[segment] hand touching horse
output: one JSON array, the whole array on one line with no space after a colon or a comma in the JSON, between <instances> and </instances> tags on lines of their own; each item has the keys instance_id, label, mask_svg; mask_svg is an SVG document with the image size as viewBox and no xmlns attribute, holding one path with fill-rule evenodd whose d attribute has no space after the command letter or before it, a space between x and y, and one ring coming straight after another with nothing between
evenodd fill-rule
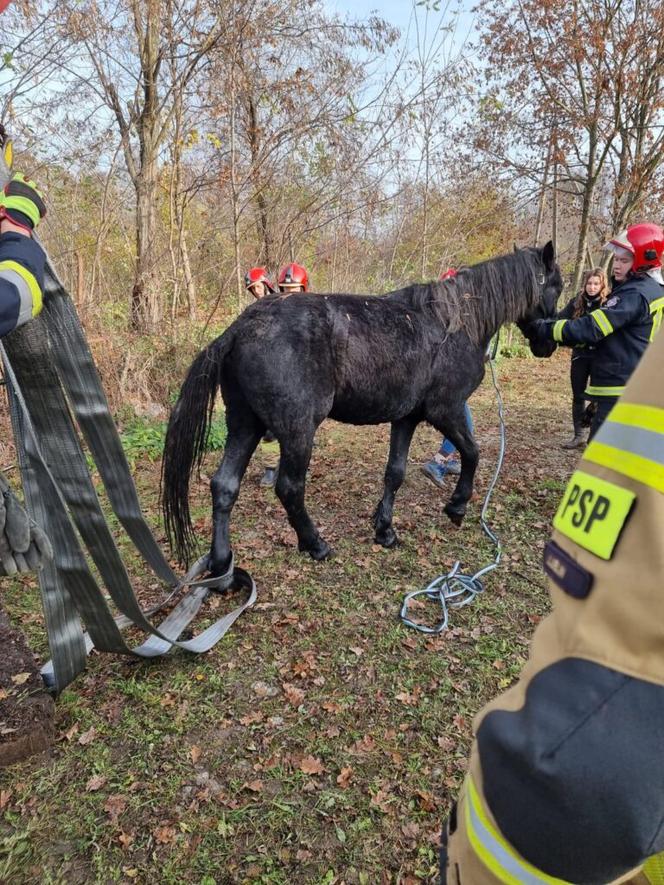
<instances>
[{"instance_id":1,"label":"hand touching horse","mask_svg":"<svg viewBox=\"0 0 664 885\"><path fill-rule=\"evenodd\" d=\"M305 479L316 430L325 418L358 425L391 422L391 439L383 493L374 515L375 540L387 548L397 543L391 520L395 496L404 478L409 448L415 427L426 420L458 447L461 457L461 473L445 512L457 525L462 522L471 493L479 452L465 422L463 404L482 381L487 344L503 323L516 322L527 337L531 320L554 316L562 282L551 242L543 248L526 248L461 270L456 277L442 282L412 285L380 297L337 294L266 298L252 305L194 360L169 421L163 464L163 505L169 538L181 560L189 561L196 544L188 503L190 475L201 463L218 387L225 403L228 435L222 463L212 479L213 535L209 566L214 575L225 573L231 561L229 522L245 470L260 439L269 427L280 443L281 455L276 491L298 536L299 548L320 561L332 552L310 519L304 503ZM556 345L531 343L532 352L539 356L550 356Z\"/></svg>"}]
</instances>

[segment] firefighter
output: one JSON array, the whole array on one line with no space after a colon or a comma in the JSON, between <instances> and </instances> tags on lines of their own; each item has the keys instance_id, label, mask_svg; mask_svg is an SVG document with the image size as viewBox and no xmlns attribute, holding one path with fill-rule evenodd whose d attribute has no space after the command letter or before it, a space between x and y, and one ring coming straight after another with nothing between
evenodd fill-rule
<instances>
[{"instance_id":1,"label":"firefighter","mask_svg":"<svg viewBox=\"0 0 664 885\"><path fill-rule=\"evenodd\" d=\"M245 288L252 294L255 299L259 300L268 294L272 294L276 291L269 277L265 267L254 267L249 269L245 275Z\"/></svg>"},{"instance_id":2,"label":"firefighter","mask_svg":"<svg viewBox=\"0 0 664 885\"><path fill-rule=\"evenodd\" d=\"M32 237L32 232L46 212L43 197L34 182L16 173L0 193L0 338L29 321L41 311L45 253ZM5 476L0 471L0 573L10 576L39 567L45 559L53 556L49 542L41 529L30 519L10 488Z\"/></svg>"},{"instance_id":3,"label":"firefighter","mask_svg":"<svg viewBox=\"0 0 664 885\"><path fill-rule=\"evenodd\" d=\"M664 358L664 335L657 336L617 403L585 451L554 518L554 533L543 554L554 611L538 626L520 682L480 711L474 723L475 736L468 773L457 805L449 817L441 851L442 882L448 885L492 885L498 883L623 883L658 885L664 883L664 596L664 386L660 377Z\"/></svg>"},{"instance_id":4,"label":"firefighter","mask_svg":"<svg viewBox=\"0 0 664 885\"><path fill-rule=\"evenodd\" d=\"M664 288L661 271L664 248L664 231L657 224L641 223L629 227L609 242L606 248L613 252L613 273L611 294L603 306L584 316L575 319L539 320L533 324L533 333L536 338L555 341L560 344L573 347L583 344L595 346L589 385L585 391L589 399L597 404L589 435L592 439L623 391L628 380L660 324L664 305Z\"/></svg>"},{"instance_id":5,"label":"firefighter","mask_svg":"<svg viewBox=\"0 0 664 885\"><path fill-rule=\"evenodd\" d=\"M278 283L279 291L286 295L297 293L305 293L308 289L308 274L306 268L296 263L290 263L281 269L278 276Z\"/></svg>"}]
</instances>

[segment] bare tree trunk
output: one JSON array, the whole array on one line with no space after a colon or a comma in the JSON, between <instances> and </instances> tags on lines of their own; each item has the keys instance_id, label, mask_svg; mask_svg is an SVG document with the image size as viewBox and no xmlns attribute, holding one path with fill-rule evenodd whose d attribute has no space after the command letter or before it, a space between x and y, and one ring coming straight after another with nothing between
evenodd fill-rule
<instances>
[{"instance_id":1,"label":"bare tree trunk","mask_svg":"<svg viewBox=\"0 0 664 885\"><path fill-rule=\"evenodd\" d=\"M558 164L554 162L553 175L552 202L552 229L551 236L554 248L554 253L557 253L558 235Z\"/></svg>"},{"instance_id":2,"label":"bare tree trunk","mask_svg":"<svg viewBox=\"0 0 664 885\"><path fill-rule=\"evenodd\" d=\"M197 314L197 297L195 281L192 273L185 231L181 224L180 233L180 250L187 298L189 319L195 321Z\"/></svg>"},{"instance_id":3,"label":"bare tree trunk","mask_svg":"<svg viewBox=\"0 0 664 885\"><path fill-rule=\"evenodd\" d=\"M233 59L233 66L231 71L230 96L230 167L231 203L233 222L233 239L238 313L242 311L244 294L242 285L239 223L240 219L239 198L237 186L237 136L236 131L237 111L235 58Z\"/></svg>"},{"instance_id":4,"label":"bare tree trunk","mask_svg":"<svg viewBox=\"0 0 664 885\"><path fill-rule=\"evenodd\" d=\"M260 139L258 117L253 96L248 85L246 100L248 122L249 126L248 137L251 159L251 177L257 209L257 225L259 236L261 240L261 256L263 261L268 267L272 267L272 244L269 223L269 215L267 202L260 177Z\"/></svg>"},{"instance_id":5,"label":"bare tree trunk","mask_svg":"<svg viewBox=\"0 0 664 885\"><path fill-rule=\"evenodd\" d=\"M77 249L76 254L77 263L76 286L76 305L78 310L81 311L85 308L86 302L86 294L84 268L84 259L81 251Z\"/></svg>"},{"instance_id":6,"label":"bare tree trunk","mask_svg":"<svg viewBox=\"0 0 664 885\"><path fill-rule=\"evenodd\" d=\"M534 241L534 246L538 245L540 239L543 220L548 177L553 147L553 132L552 130L548 146L539 198ZM555 197L555 186L554 188L554 199Z\"/></svg>"},{"instance_id":7,"label":"bare tree trunk","mask_svg":"<svg viewBox=\"0 0 664 885\"><path fill-rule=\"evenodd\" d=\"M156 159L143 162L137 186L136 239L136 271L131 303L131 325L135 330L143 332L154 332L161 320L161 305L157 290L155 245L157 180Z\"/></svg>"}]
</instances>

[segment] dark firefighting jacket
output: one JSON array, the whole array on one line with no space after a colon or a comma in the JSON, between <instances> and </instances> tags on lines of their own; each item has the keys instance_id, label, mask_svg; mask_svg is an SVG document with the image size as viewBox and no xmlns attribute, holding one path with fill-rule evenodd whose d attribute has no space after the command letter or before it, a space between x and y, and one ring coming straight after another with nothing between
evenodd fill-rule
<instances>
[{"instance_id":1,"label":"dark firefighting jacket","mask_svg":"<svg viewBox=\"0 0 664 885\"><path fill-rule=\"evenodd\" d=\"M40 246L32 238L12 232L0 235L0 338L39 314L41 310L45 255Z\"/></svg>"},{"instance_id":2,"label":"dark firefighting jacket","mask_svg":"<svg viewBox=\"0 0 664 885\"><path fill-rule=\"evenodd\" d=\"M664 303L664 287L648 275L632 274L621 284L614 280L611 294L602 307L576 319L559 319L551 325L551 336L557 343L574 347L581 344L594 345L593 361L590 382L585 394L592 399L621 396L627 382L660 325Z\"/></svg>"},{"instance_id":3,"label":"dark firefighting jacket","mask_svg":"<svg viewBox=\"0 0 664 885\"><path fill-rule=\"evenodd\" d=\"M549 883L662 885L664 881L664 386L660 367L664 364L664 334L656 337L615 406L587 449L568 485L554 520L555 531L543 557L554 611L536 629L528 661L517 684L478 713L469 770L459 801L449 821L447 850L440 853L446 885L494 885L498 883ZM628 288L630 301L644 290Z\"/></svg>"}]
</instances>

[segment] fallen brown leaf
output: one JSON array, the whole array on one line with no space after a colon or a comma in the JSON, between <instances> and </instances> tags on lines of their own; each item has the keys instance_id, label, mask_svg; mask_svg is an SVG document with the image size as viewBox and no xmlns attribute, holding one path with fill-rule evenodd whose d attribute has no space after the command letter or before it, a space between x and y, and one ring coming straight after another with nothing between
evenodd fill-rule
<instances>
[{"instance_id":1,"label":"fallen brown leaf","mask_svg":"<svg viewBox=\"0 0 664 885\"><path fill-rule=\"evenodd\" d=\"M173 827L165 825L166 826L157 827L154 832L154 836L157 842L161 844L171 844L175 841L177 833L176 829Z\"/></svg>"},{"instance_id":2,"label":"fallen brown leaf","mask_svg":"<svg viewBox=\"0 0 664 885\"><path fill-rule=\"evenodd\" d=\"M190 756L193 763L197 764L200 759L202 752L200 747L194 744L190 749Z\"/></svg>"},{"instance_id":3,"label":"fallen brown leaf","mask_svg":"<svg viewBox=\"0 0 664 885\"><path fill-rule=\"evenodd\" d=\"M23 672L14 675L10 678L12 682L17 685L22 685L26 683L30 677L31 674L28 672Z\"/></svg>"},{"instance_id":4,"label":"fallen brown leaf","mask_svg":"<svg viewBox=\"0 0 664 885\"><path fill-rule=\"evenodd\" d=\"M119 816L126 808L127 802L126 797L120 794L116 794L108 797L108 798L104 805L104 809L107 813L112 821L116 822Z\"/></svg>"},{"instance_id":5,"label":"fallen brown leaf","mask_svg":"<svg viewBox=\"0 0 664 885\"><path fill-rule=\"evenodd\" d=\"M422 810L427 812L431 812L435 810L435 800L434 795L426 791L418 790L415 792L419 798L419 803Z\"/></svg>"},{"instance_id":6,"label":"fallen brown leaf","mask_svg":"<svg viewBox=\"0 0 664 885\"><path fill-rule=\"evenodd\" d=\"M328 712L332 713L336 713L341 712L342 706L338 703L331 701L322 703L322 708Z\"/></svg>"},{"instance_id":7,"label":"fallen brown leaf","mask_svg":"<svg viewBox=\"0 0 664 885\"><path fill-rule=\"evenodd\" d=\"M389 804L391 797L389 793L381 788L376 793L371 795L371 805L378 808L383 813L389 813L390 809Z\"/></svg>"},{"instance_id":8,"label":"fallen brown leaf","mask_svg":"<svg viewBox=\"0 0 664 885\"><path fill-rule=\"evenodd\" d=\"M118 837L118 841L125 850L133 843L134 839L133 834L121 832Z\"/></svg>"},{"instance_id":9,"label":"fallen brown leaf","mask_svg":"<svg viewBox=\"0 0 664 885\"><path fill-rule=\"evenodd\" d=\"M245 784L244 787L252 792L259 793L263 791L263 782L260 780L255 780Z\"/></svg>"},{"instance_id":10,"label":"fallen brown leaf","mask_svg":"<svg viewBox=\"0 0 664 885\"><path fill-rule=\"evenodd\" d=\"M343 789L347 789L350 784L351 778L352 780L353 771L352 767L344 767L339 774L336 779L337 784Z\"/></svg>"},{"instance_id":11,"label":"fallen brown leaf","mask_svg":"<svg viewBox=\"0 0 664 885\"><path fill-rule=\"evenodd\" d=\"M323 773L325 769L321 761L310 755L303 758L300 763L300 770L307 774L311 774L314 775Z\"/></svg>"},{"instance_id":12,"label":"fallen brown leaf","mask_svg":"<svg viewBox=\"0 0 664 885\"><path fill-rule=\"evenodd\" d=\"M91 792L96 791L102 788L105 784L107 779L102 775L93 775L87 782L85 788L87 792Z\"/></svg>"},{"instance_id":13,"label":"fallen brown leaf","mask_svg":"<svg viewBox=\"0 0 664 885\"><path fill-rule=\"evenodd\" d=\"M305 694L304 691L289 683L283 683L282 688L288 701L295 706L299 706L304 699Z\"/></svg>"},{"instance_id":14,"label":"fallen brown leaf","mask_svg":"<svg viewBox=\"0 0 664 885\"><path fill-rule=\"evenodd\" d=\"M97 729L93 726L85 732L81 734L78 740L79 744L84 746L89 744L96 738L97 734Z\"/></svg>"}]
</instances>

